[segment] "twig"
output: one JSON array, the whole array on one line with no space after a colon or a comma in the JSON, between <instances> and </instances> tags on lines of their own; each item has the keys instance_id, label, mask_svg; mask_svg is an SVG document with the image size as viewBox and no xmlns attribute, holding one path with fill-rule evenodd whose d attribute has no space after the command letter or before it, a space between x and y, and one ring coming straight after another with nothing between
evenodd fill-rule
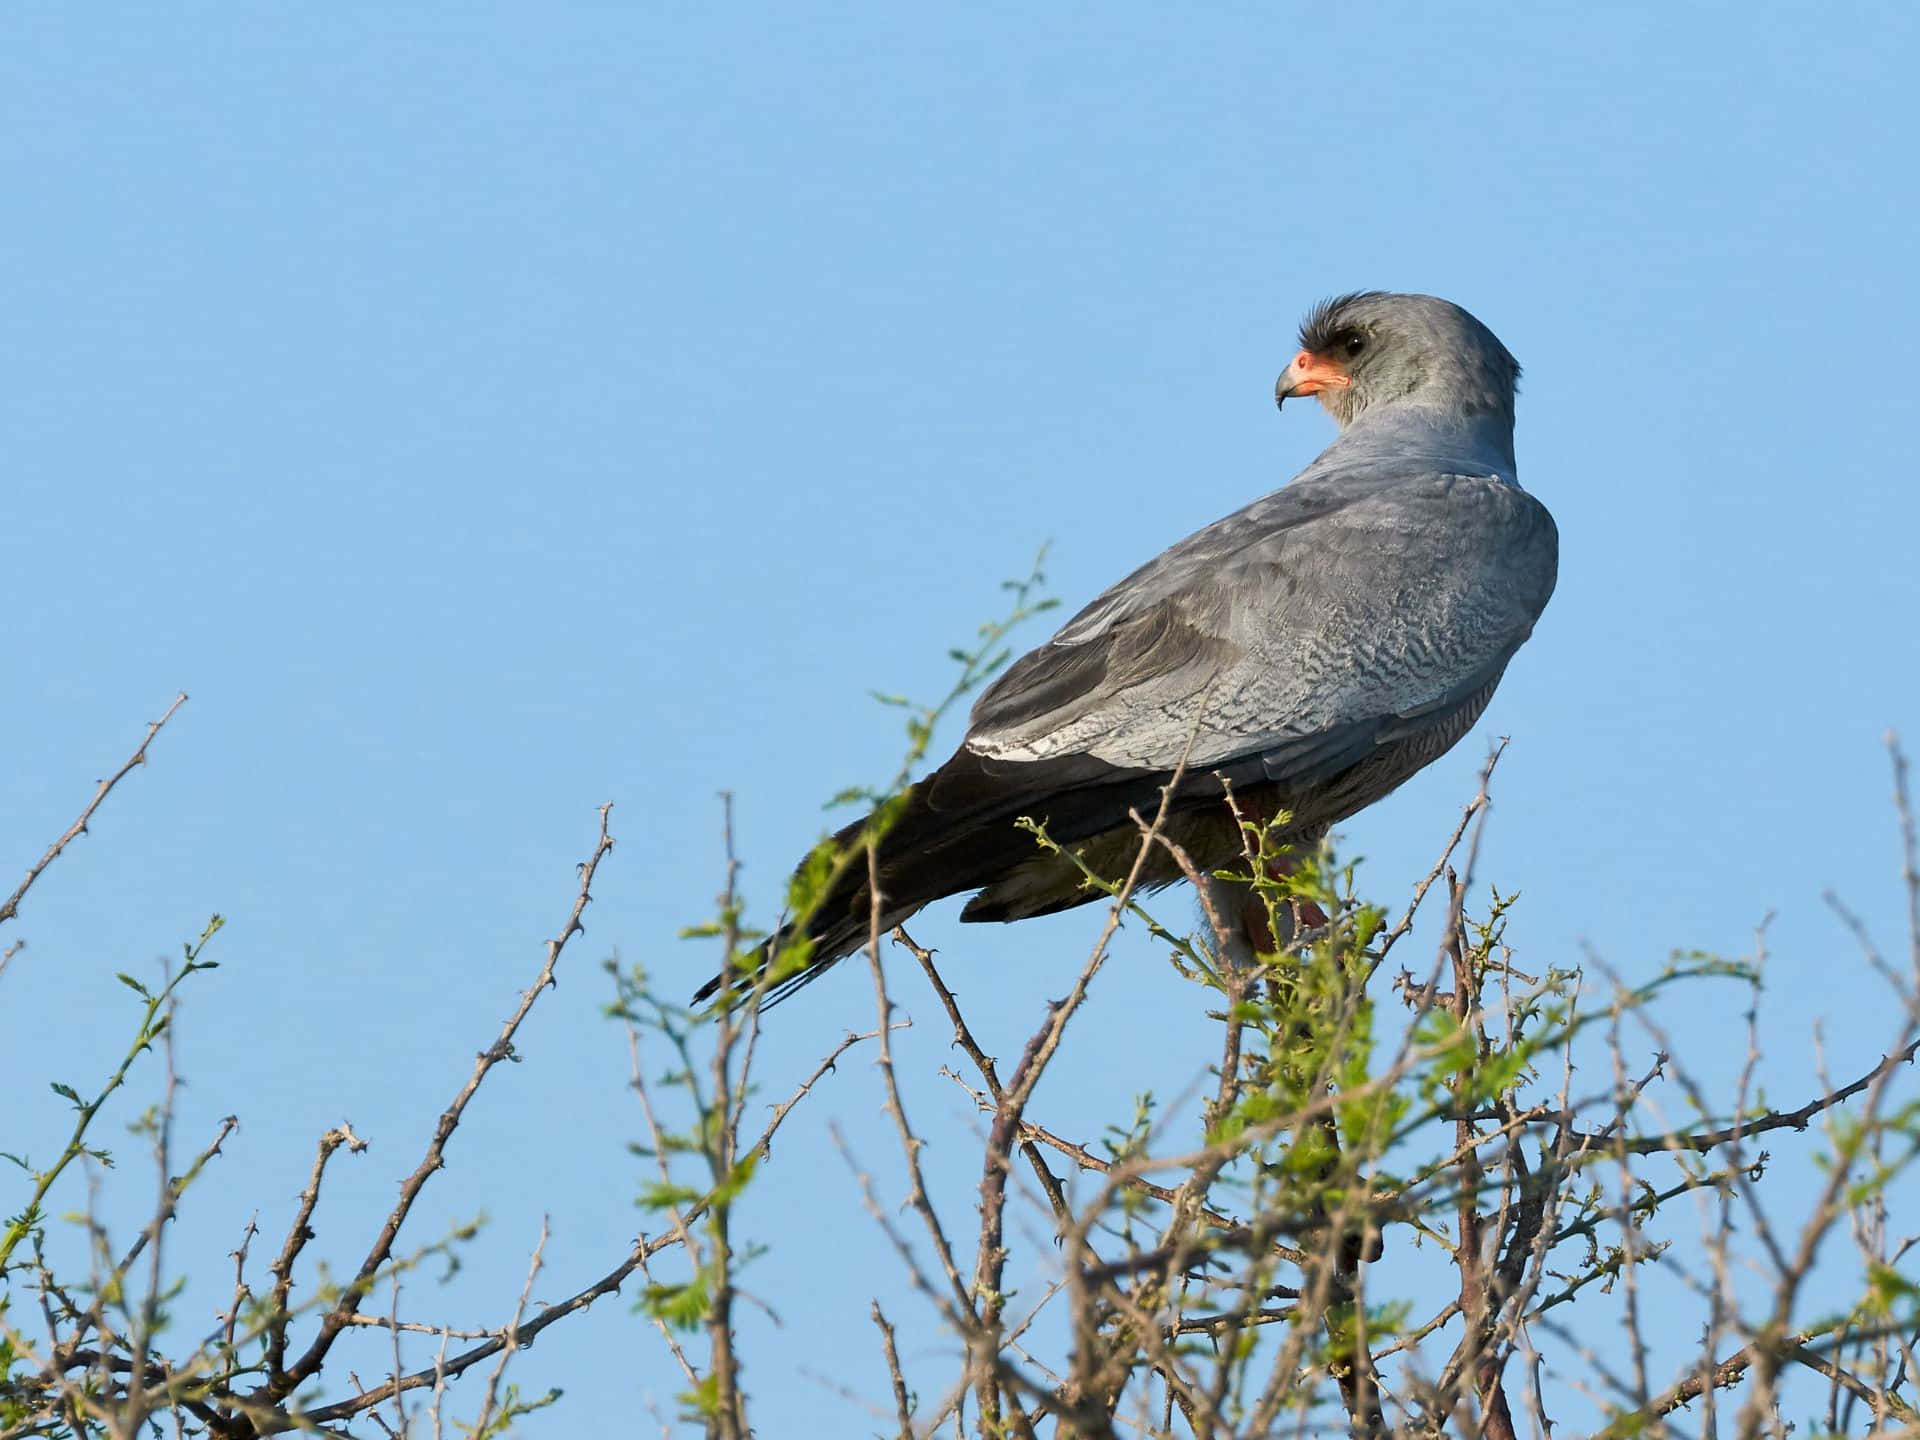
<instances>
[{"instance_id":1,"label":"twig","mask_svg":"<svg viewBox=\"0 0 1920 1440\"><path fill-rule=\"evenodd\" d=\"M509 1323L504 1331L497 1364L489 1374L481 1408L473 1424L473 1433L477 1436L487 1436L498 1403L499 1389L505 1370L515 1352L522 1347L521 1323L534 1281L542 1267L544 1250L549 1234L549 1218L543 1215L538 1238L532 1253L525 1281L516 1303Z\"/></svg>"},{"instance_id":2,"label":"twig","mask_svg":"<svg viewBox=\"0 0 1920 1440\"><path fill-rule=\"evenodd\" d=\"M900 1440L913 1440L913 1430L910 1399L899 1361L894 1330L876 1299L872 1302L871 1315L880 1332L896 1409Z\"/></svg>"},{"instance_id":3,"label":"twig","mask_svg":"<svg viewBox=\"0 0 1920 1440\"><path fill-rule=\"evenodd\" d=\"M1004 1300L1003 1278L1007 1253L1003 1244L1005 1199L1012 1154L1028 1102L1062 1042L1067 1025L1080 1008L1107 957L1109 944L1119 927L1169 813L1197 733L1197 726L1163 791L1151 826L1132 816L1143 833L1127 875L1114 892L1104 926L1066 998L1050 1005L1047 1018L1031 1037L997 1103L989 1134L980 1187L981 1221L972 1290L981 1297L979 1343L999 1348ZM976 1359L976 1396L983 1423L992 1428L1000 1424L997 1376L980 1357ZM1025 1418L1016 1410L1013 1417L1018 1432ZM1084 1355L1087 1347L1076 1343L1076 1355Z\"/></svg>"},{"instance_id":4,"label":"twig","mask_svg":"<svg viewBox=\"0 0 1920 1440\"><path fill-rule=\"evenodd\" d=\"M882 1077L887 1112L892 1120L907 1164L909 1183L909 1204L925 1226L950 1288L957 1314L971 1321L978 1320L971 1295L961 1277L948 1238L930 1197L920 1159L922 1144L906 1116L893 1063L890 1034L895 1025L892 1019L893 1007L879 955L880 916L883 899L878 880L877 851L869 845L870 935L867 950L873 982L879 1033L875 1064Z\"/></svg>"},{"instance_id":5,"label":"twig","mask_svg":"<svg viewBox=\"0 0 1920 1440\"><path fill-rule=\"evenodd\" d=\"M664 1341L689 1386L696 1387L700 1383L698 1373L663 1315L650 1308L647 1313L649 1319ZM642 1256L639 1268L641 1273L650 1285L656 1284L646 1258Z\"/></svg>"},{"instance_id":6,"label":"twig","mask_svg":"<svg viewBox=\"0 0 1920 1440\"><path fill-rule=\"evenodd\" d=\"M665 1234L637 1239L626 1259L606 1274L568 1298L542 1310L539 1315L519 1325L513 1335L523 1348L548 1326L610 1294L618 1293L627 1279L636 1272L645 1274L648 1260L685 1241L686 1230L705 1215L709 1204L703 1198L678 1211L675 1227ZM439 1395L448 1381L499 1353L508 1338L499 1332L463 1332L444 1327L424 1327L426 1331L447 1338L473 1338L481 1342L449 1359L443 1345L434 1365L398 1378L368 1393L309 1413L306 1419L321 1423L350 1418L366 1407L363 1401L378 1403L400 1392L431 1385ZM786 1117L839 1056L852 1045L875 1037L875 1031L846 1038L775 1111L747 1153L766 1154ZM355 1315L346 1323L365 1324L369 1317Z\"/></svg>"},{"instance_id":7,"label":"twig","mask_svg":"<svg viewBox=\"0 0 1920 1440\"><path fill-rule=\"evenodd\" d=\"M510 1341L525 1349L545 1328L588 1306L601 1297L618 1292L625 1280L641 1268L644 1261L679 1242L676 1235L670 1234L636 1241L626 1260L582 1290L519 1325L511 1336L492 1332L487 1339L450 1359L438 1358L435 1364L375 1387L367 1393L304 1413L303 1422L324 1424L350 1418L402 1391L443 1383L497 1354ZM294 1428L295 1422L289 1417L279 1429Z\"/></svg>"},{"instance_id":8,"label":"twig","mask_svg":"<svg viewBox=\"0 0 1920 1440\"><path fill-rule=\"evenodd\" d=\"M580 886L569 916L559 933L546 944L546 959L533 985L523 993L519 1005L503 1025L497 1041L476 1056L471 1075L440 1118L420 1163L402 1184L400 1196L352 1280L344 1287L336 1306L322 1319L319 1332L300 1358L282 1372L277 1368L253 1398L275 1404L316 1373L380 1270L389 1259L401 1229L429 1178L444 1165L445 1149L475 1094L494 1066L514 1055L512 1041L539 996L554 984L557 964L568 941L584 929L580 918L591 898L591 885L600 863L615 845L607 826L610 803L599 808L599 836L589 859L580 866Z\"/></svg>"},{"instance_id":9,"label":"twig","mask_svg":"<svg viewBox=\"0 0 1920 1440\"><path fill-rule=\"evenodd\" d=\"M240 1311L251 1292L244 1279L245 1266L248 1258L252 1239L259 1234L257 1210L249 1219L238 1247L230 1253L235 1263L234 1291L229 1311L222 1318L224 1323L223 1334L225 1345L230 1352L234 1345Z\"/></svg>"},{"instance_id":10,"label":"twig","mask_svg":"<svg viewBox=\"0 0 1920 1440\"><path fill-rule=\"evenodd\" d=\"M135 768L145 763L149 745L189 696L181 691L158 721L149 723L146 735L131 756L112 775L98 783L95 795L71 826L50 846L41 859L29 868L24 879L8 899L0 905L0 925L15 917L21 901L39 877L75 838L87 832L91 818L118 783ZM7 958L15 951L9 948Z\"/></svg>"},{"instance_id":11,"label":"twig","mask_svg":"<svg viewBox=\"0 0 1920 1440\"><path fill-rule=\"evenodd\" d=\"M315 1234L309 1223L317 1205L324 1173L331 1155L343 1146L355 1154L364 1152L368 1143L354 1133L350 1122L345 1122L320 1136L308 1184L300 1194L296 1214L278 1256L268 1267L274 1281L271 1293L267 1363L270 1375L283 1371L286 1351L286 1330L292 1318L290 1299L294 1264L306 1244Z\"/></svg>"},{"instance_id":12,"label":"twig","mask_svg":"<svg viewBox=\"0 0 1920 1440\"><path fill-rule=\"evenodd\" d=\"M1463 809L1459 820L1433 867L1416 887L1413 897L1400 919L1382 939L1369 974L1382 963L1393 946L1411 930L1416 914L1429 890L1445 871L1455 851L1476 817L1482 815L1490 803L1489 792L1491 778L1508 743L1508 737L1502 736L1494 745L1480 773L1477 794Z\"/></svg>"},{"instance_id":13,"label":"twig","mask_svg":"<svg viewBox=\"0 0 1920 1440\"><path fill-rule=\"evenodd\" d=\"M1756 1343L1743 1347L1702 1374L1691 1375L1667 1390L1644 1406L1618 1415L1595 1436L1595 1440L1621 1440L1644 1433L1648 1421L1670 1413L1689 1403L1710 1389L1722 1389L1738 1383L1759 1359L1763 1347ZM1817 1332L1807 1332L1784 1341L1783 1350L1790 1353L1803 1347Z\"/></svg>"},{"instance_id":14,"label":"twig","mask_svg":"<svg viewBox=\"0 0 1920 1440\"><path fill-rule=\"evenodd\" d=\"M1628 1153L1655 1154L1681 1150L1702 1153L1782 1128L1804 1132L1812 1119L1861 1093L1902 1065L1911 1065L1920 1055L1920 1038L1882 1058L1872 1069L1845 1085L1820 1096L1792 1111L1771 1111L1747 1121L1704 1132L1677 1131L1621 1141ZM1603 1136L1574 1132L1576 1137L1613 1145Z\"/></svg>"}]
</instances>

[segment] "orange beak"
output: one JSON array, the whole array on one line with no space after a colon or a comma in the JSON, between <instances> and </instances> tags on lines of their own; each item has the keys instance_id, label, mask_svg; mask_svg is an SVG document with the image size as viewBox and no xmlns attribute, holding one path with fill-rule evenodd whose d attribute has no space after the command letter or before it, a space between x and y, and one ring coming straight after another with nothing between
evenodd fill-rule
<instances>
[{"instance_id":1,"label":"orange beak","mask_svg":"<svg viewBox=\"0 0 1920 1440\"><path fill-rule=\"evenodd\" d=\"M1338 362L1327 356L1314 354L1303 349L1293 359L1279 378L1275 390L1276 406L1283 405L1285 399L1295 396L1317 394L1329 388L1345 388L1351 384L1351 378Z\"/></svg>"}]
</instances>

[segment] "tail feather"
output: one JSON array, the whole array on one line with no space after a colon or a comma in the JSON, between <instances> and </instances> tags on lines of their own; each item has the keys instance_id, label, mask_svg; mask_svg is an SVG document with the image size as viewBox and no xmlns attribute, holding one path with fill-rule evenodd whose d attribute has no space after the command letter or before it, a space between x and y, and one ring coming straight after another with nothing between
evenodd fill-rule
<instances>
[{"instance_id":1,"label":"tail feather","mask_svg":"<svg viewBox=\"0 0 1920 1440\"><path fill-rule=\"evenodd\" d=\"M802 925L786 921L728 972L710 979L695 995L696 1004L709 1001L726 989L743 996L765 984L762 1006L781 1000L869 941L874 929L870 874L877 872L881 897L880 932L886 933L933 901L989 886L1038 856L1037 839L1014 821L1028 815L1045 826L1053 842L1075 844L1131 824L1130 812L1154 813L1167 777L1158 772L1120 768L1082 754L1029 762L995 761L962 747L947 763L905 792L904 803L877 838L875 864L854 855ZM1221 775L1195 774L1183 785L1180 806L1218 802ZM813 944L803 969L769 981L768 968L780 969L779 957L802 932ZM865 845L872 815L839 830L832 841L843 856ZM1049 903L1047 910L1065 909L1098 898L1091 892ZM963 915L964 920L1012 918L990 907Z\"/></svg>"},{"instance_id":2,"label":"tail feather","mask_svg":"<svg viewBox=\"0 0 1920 1440\"><path fill-rule=\"evenodd\" d=\"M1034 853L1034 838L1008 821L993 823L937 810L929 801L938 773L908 789L905 806L878 836L876 866L860 854L874 817L870 814L832 836L834 852L848 861L803 925L787 920L735 965L730 973L711 977L694 995L695 1003L708 1002L725 988L742 997L765 984L761 1008L780 1002L868 942L874 930L871 875L877 868L882 899L880 931L885 933L931 902L981 886ZM780 958L802 934L813 943L802 969L768 981L768 971L781 969Z\"/></svg>"}]
</instances>

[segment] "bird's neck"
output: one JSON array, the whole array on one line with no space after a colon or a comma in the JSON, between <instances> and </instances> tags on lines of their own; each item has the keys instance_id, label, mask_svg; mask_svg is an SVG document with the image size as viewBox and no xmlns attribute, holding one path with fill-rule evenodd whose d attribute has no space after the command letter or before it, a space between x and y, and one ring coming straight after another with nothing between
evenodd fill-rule
<instances>
[{"instance_id":1,"label":"bird's neck","mask_svg":"<svg viewBox=\"0 0 1920 1440\"><path fill-rule=\"evenodd\" d=\"M1415 395L1367 409L1344 428L1327 453L1346 459L1423 456L1461 466L1489 468L1510 478L1515 474L1512 411L1500 408L1471 409L1423 404Z\"/></svg>"}]
</instances>

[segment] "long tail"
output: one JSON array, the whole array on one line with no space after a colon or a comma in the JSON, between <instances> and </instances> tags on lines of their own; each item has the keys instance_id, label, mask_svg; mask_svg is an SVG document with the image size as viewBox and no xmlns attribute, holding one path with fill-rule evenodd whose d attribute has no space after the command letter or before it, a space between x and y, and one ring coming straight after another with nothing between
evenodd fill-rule
<instances>
[{"instance_id":1,"label":"long tail","mask_svg":"<svg viewBox=\"0 0 1920 1440\"><path fill-rule=\"evenodd\" d=\"M869 941L875 918L870 876L877 872L880 892L879 927L883 934L935 900L984 887L1036 854L1036 837L1013 822L1024 814L1048 825L1050 836L1061 843L1076 841L1126 819L1127 806L1157 800L1156 778L1078 755L1040 762L998 762L963 748L936 771L908 789L893 805L846 826L831 839L835 878L802 921L784 924L728 973L712 978L696 993L696 1002L708 1001L725 987L744 994L765 982L763 1005L784 997ZM790 974L781 976L783 951L801 964ZM804 956L794 956L794 942L803 937L812 943ZM872 864L865 853L870 842L875 850Z\"/></svg>"},{"instance_id":2,"label":"long tail","mask_svg":"<svg viewBox=\"0 0 1920 1440\"><path fill-rule=\"evenodd\" d=\"M832 879L802 921L786 921L726 973L709 979L693 996L696 1003L708 1002L726 988L742 996L764 985L762 1008L778 1003L868 942L875 928L871 874L879 873L881 898L880 930L883 934L931 902L983 884L1001 869L1033 853L1034 838L1006 823L989 827L934 808L931 801L939 773L909 788L891 816L879 810L841 829L796 871L796 879L824 858L832 867ZM811 943L801 953L795 946L802 938ZM872 862L866 852L870 842L876 851Z\"/></svg>"}]
</instances>

